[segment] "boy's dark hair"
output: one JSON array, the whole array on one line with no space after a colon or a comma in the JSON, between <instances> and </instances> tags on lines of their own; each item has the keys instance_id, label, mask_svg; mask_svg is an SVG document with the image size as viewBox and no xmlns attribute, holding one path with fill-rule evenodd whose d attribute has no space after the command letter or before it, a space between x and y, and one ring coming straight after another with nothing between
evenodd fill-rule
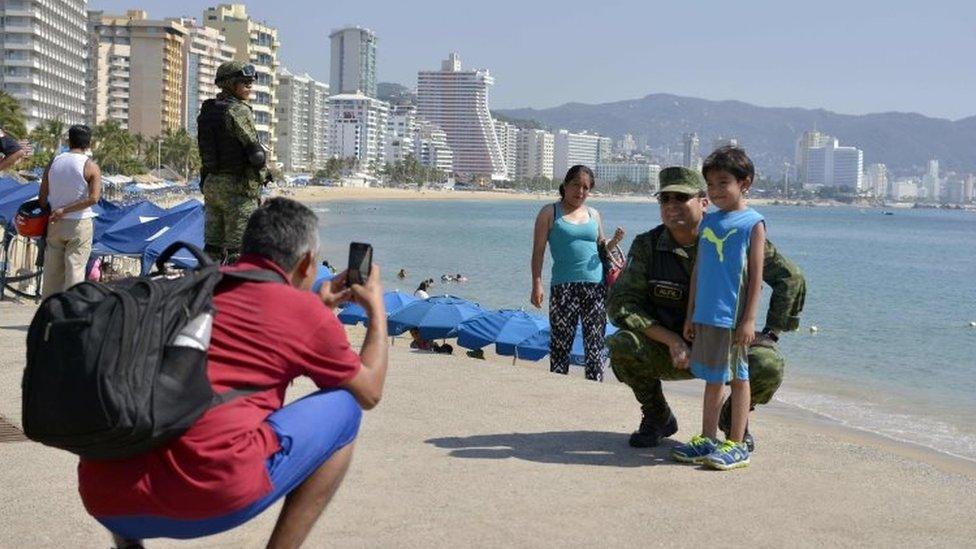
<instances>
[{"instance_id":1,"label":"boy's dark hair","mask_svg":"<svg viewBox=\"0 0 976 549\"><path fill-rule=\"evenodd\" d=\"M92 131L90 126L80 124L71 126L68 131L68 135L69 147L73 149L87 149L91 146Z\"/></svg>"},{"instance_id":2,"label":"boy's dark hair","mask_svg":"<svg viewBox=\"0 0 976 549\"><path fill-rule=\"evenodd\" d=\"M241 253L256 254L271 260L288 273L294 269L304 254L310 251L318 253L318 218L312 210L296 201L280 197L276 197L267 201L250 216L242 239Z\"/></svg>"},{"instance_id":3,"label":"boy's dark hair","mask_svg":"<svg viewBox=\"0 0 976 549\"><path fill-rule=\"evenodd\" d=\"M560 197L564 199L565 193L564 185L576 180L584 174L589 176L591 188L595 187L596 183L594 172L588 167L582 164L572 166L567 172L562 183L558 189Z\"/></svg>"},{"instance_id":4,"label":"boy's dark hair","mask_svg":"<svg viewBox=\"0 0 976 549\"><path fill-rule=\"evenodd\" d=\"M734 176L737 181L742 181L748 179L752 182L755 178L755 169L753 163L744 150L738 147L730 146L724 146L717 149L707 156L703 164L702 171L702 175L707 178L709 171L724 171Z\"/></svg>"}]
</instances>

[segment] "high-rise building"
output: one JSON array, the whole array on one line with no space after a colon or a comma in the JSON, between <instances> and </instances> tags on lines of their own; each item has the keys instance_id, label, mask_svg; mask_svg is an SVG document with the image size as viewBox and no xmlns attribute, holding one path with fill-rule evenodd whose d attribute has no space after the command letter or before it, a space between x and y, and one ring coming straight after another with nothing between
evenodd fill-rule
<instances>
[{"instance_id":1,"label":"high-rise building","mask_svg":"<svg viewBox=\"0 0 976 549\"><path fill-rule=\"evenodd\" d=\"M870 190L875 197L883 197L887 196L888 181L886 164L881 163L870 164L866 169L864 185L866 190Z\"/></svg>"},{"instance_id":2,"label":"high-rise building","mask_svg":"<svg viewBox=\"0 0 976 549\"><path fill-rule=\"evenodd\" d=\"M659 165L633 162L602 163L596 165L595 169L596 183L602 187L611 187L614 183L624 180L636 184L652 193L657 187L659 174L661 169Z\"/></svg>"},{"instance_id":3,"label":"high-rise building","mask_svg":"<svg viewBox=\"0 0 976 549\"><path fill-rule=\"evenodd\" d=\"M965 178L964 189L964 202L970 202L976 200L976 179L976 175L970 174Z\"/></svg>"},{"instance_id":4,"label":"high-rise building","mask_svg":"<svg viewBox=\"0 0 976 549\"><path fill-rule=\"evenodd\" d=\"M494 119L493 124L497 140L499 144L505 164L506 171L511 179L516 178L518 173L518 142L519 134L521 130L513 124L496 119Z\"/></svg>"},{"instance_id":5,"label":"high-rise building","mask_svg":"<svg viewBox=\"0 0 976 549\"><path fill-rule=\"evenodd\" d=\"M278 83L276 116L278 123L278 159L282 164L283 169L288 172L313 172L322 167L328 159L327 138L329 130L328 102L329 96L329 86L312 78L308 74L296 75L282 67L277 78Z\"/></svg>"},{"instance_id":6,"label":"high-rise building","mask_svg":"<svg viewBox=\"0 0 976 549\"><path fill-rule=\"evenodd\" d=\"M713 140L712 142L710 151L708 151L709 154L720 148L725 147L737 147L739 146L737 138L733 137L720 137Z\"/></svg>"},{"instance_id":7,"label":"high-rise building","mask_svg":"<svg viewBox=\"0 0 976 549\"><path fill-rule=\"evenodd\" d=\"M448 144L446 133L434 124L421 118L415 118L415 134L414 138L415 154L418 160L423 166L436 168L446 175L451 175L453 171L453 152Z\"/></svg>"},{"instance_id":8,"label":"high-rise building","mask_svg":"<svg viewBox=\"0 0 976 549\"><path fill-rule=\"evenodd\" d=\"M259 140L270 148L270 158L273 162L276 158L276 130L277 122L276 113L277 73L279 68L278 53L280 45L277 29L265 23L254 21L247 15L245 4L222 4L206 9L203 15L203 25L219 30L226 38L227 43L236 49L235 59L255 65L256 75L250 102L253 112Z\"/></svg>"},{"instance_id":9,"label":"high-rise building","mask_svg":"<svg viewBox=\"0 0 976 549\"><path fill-rule=\"evenodd\" d=\"M623 154L627 155L631 155L636 151L637 147L636 141L632 134L626 133L622 138L620 142L620 149Z\"/></svg>"},{"instance_id":10,"label":"high-rise building","mask_svg":"<svg viewBox=\"0 0 976 549\"><path fill-rule=\"evenodd\" d=\"M234 47L228 44L224 36L216 29L200 25L194 18L186 17L172 20L186 29L187 33L184 43L184 53L185 65L184 74L185 84L183 88L184 119L183 124L194 138L197 134L197 117L204 101L216 97L220 90L214 83L217 69L220 64L233 60L236 51Z\"/></svg>"},{"instance_id":11,"label":"high-rise building","mask_svg":"<svg viewBox=\"0 0 976 549\"><path fill-rule=\"evenodd\" d=\"M806 183L808 150L821 148L827 145L830 136L818 131L814 130L804 132L797 140L795 146L795 153L794 164L800 185Z\"/></svg>"},{"instance_id":12,"label":"high-rise building","mask_svg":"<svg viewBox=\"0 0 976 549\"><path fill-rule=\"evenodd\" d=\"M460 59L456 53L451 53L439 71L419 71L418 76L418 115L435 124L446 133L449 145L454 155L453 161L454 171L461 177L468 180L483 178L505 180L508 176L504 159L496 136L488 106L488 88L495 82L488 70L462 70Z\"/></svg>"},{"instance_id":13,"label":"high-rise building","mask_svg":"<svg viewBox=\"0 0 976 549\"><path fill-rule=\"evenodd\" d=\"M359 171L374 173L380 169L384 162L385 138L389 105L383 101L360 94L340 94L329 97L329 130L328 144L330 157L343 159L352 158L357 161Z\"/></svg>"},{"instance_id":14,"label":"high-rise building","mask_svg":"<svg viewBox=\"0 0 976 549\"><path fill-rule=\"evenodd\" d=\"M600 137L598 140L598 162L609 162L612 157L613 151L613 143L611 137Z\"/></svg>"},{"instance_id":15,"label":"high-rise building","mask_svg":"<svg viewBox=\"0 0 976 549\"><path fill-rule=\"evenodd\" d=\"M896 201L901 200L905 200L916 199L918 196L918 187L915 181L911 179L899 179L890 183L889 187L888 198Z\"/></svg>"},{"instance_id":16,"label":"high-rise building","mask_svg":"<svg viewBox=\"0 0 976 549\"><path fill-rule=\"evenodd\" d=\"M333 94L361 94L375 98L377 94L376 69L376 59L377 37L373 31L358 26L333 30L330 35L331 46L330 87Z\"/></svg>"},{"instance_id":17,"label":"high-rise building","mask_svg":"<svg viewBox=\"0 0 976 549\"><path fill-rule=\"evenodd\" d=\"M925 195L929 200L937 202L942 198L943 191L939 171L939 160L933 159L928 162L928 169L922 180L922 185L925 190Z\"/></svg>"},{"instance_id":18,"label":"high-rise building","mask_svg":"<svg viewBox=\"0 0 976 549\"><path fill-rule=\"evenodd\" d=\"M700 141L697 133L692 132L683 134L683 166L687 168L696 170L699 169L701 162L700 145Z\"/></svg>"},{"instance_id":19,"label":"high-rise building","mask_svg":"<svg viewBox=\"0 0 976 549\"><path fill-rule=\"evenodd\" d=\"M575 165L584 165L593 170L600 159L600 148L601 136L595 134L581 133L572 133L564 128L555 133L554 141L553 179L559 181L563 179L569 168Z\"/></svg>"},{"instance_id":20,"label":"high-rise building","mask_svg":"<svg viewBox=\"0 0 976 549\"><path fill-rule=\"evenodd\" d=\"M408 102L391 105L387 123L385 141L385 152L384 156L385 162L392 163L403 161L410 155L415 155L414 139L416 131L416 107Z\"/></svg>"},{"instance_id":21,"label":"high-rise building","mask_svg":"<svg viewBox=\"0 0 976 549\"><path fill-rule=\"evenodd\" d=\"M524 129L519 132L518 141L517 164L519 168L518 179L552 178L553 170L553 157L554 141L553 134L547 131L539 129Z\"/></svg>"},{"instance_id":22,"label":"high-rise building","mask_svg":"<svg viewBox=\"0 0 976 549\"><path fill-rule=\"evenodd\" d=\"M89 49L91 56L88 61L90 92L89 119L96 125L110 119L115 120L134 134L155 138L168 130L174 131L186 125L185 90L185 56L184 45L189 31L178 21L151 20L144 10L130 10L124 15L107 15L101 12L89 12L89 25L93 32Z\"/></svg>"},{"instance_id":23,"label":"high-rise building","mask_svg":"<svg viewBox=\"0 0 976 549\"><path fill-rule=\"evenodd\" d=\"M824 146L806 149L805 154L805 173L803 179L805 185L842 187L855 192L862 190L863 186L863 152L855 147L839 146L837 139L830 138Z\"/></svg>"},{"instance_id":24,"label":"high-rise building","mask_svg":"<svg viewBox=\"0 0 976 549\"><path fill-rule=\"evenodd\" d=\"M17 100L25 114L28 131L46 120L57 119L69 125L85 121L86 54L88 39L85 0L7 0L0 3L0 63L3 69L0 75L0 88Z\"/></svg>"}]
</instances>

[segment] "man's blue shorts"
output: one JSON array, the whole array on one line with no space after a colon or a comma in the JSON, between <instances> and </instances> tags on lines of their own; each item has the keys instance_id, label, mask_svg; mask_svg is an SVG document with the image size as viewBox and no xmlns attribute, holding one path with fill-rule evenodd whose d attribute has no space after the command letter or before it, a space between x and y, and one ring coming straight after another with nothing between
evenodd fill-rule
<instances>
[{"instance_id":1,"label":"man's blue shorts","mask_svg":"<svg viewBox=\"0 0 976 549\"><path fill-rule=\"evenodd\" d=\"M246 507L225 515L204 519L189 520L150 516L95 517L98 521L115 534L131 539L166 538L188 539L211 535L231 529L253 518L297 487L337 451L352 442L357 435L363 413L354 397L347 390L333 389L319 391L283 407L268 417L267 421L278 436L281 450L267 459L266 466L272 486L271 492Z\"/></svg>"}]
</instances>

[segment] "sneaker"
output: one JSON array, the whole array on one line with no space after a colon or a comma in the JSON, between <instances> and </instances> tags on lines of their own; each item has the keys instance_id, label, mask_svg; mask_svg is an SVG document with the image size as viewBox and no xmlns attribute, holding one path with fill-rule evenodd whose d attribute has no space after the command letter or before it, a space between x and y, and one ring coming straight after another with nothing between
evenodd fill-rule
<instances>
[{"instance_id":1,"label":"sneaker","mask_svg":"<svg viewBox=\"0 0 976 549\"><path fill-rule=\"evenodd\" d=\"M685 463L701 464L705 458L717 450L718 444L716 440L699 435L695 435L689 443L675 447L671 452L671 456L674 460Z\"/></svg>"},{"instance_id":2,"label":"sneaker","mask_svg":"<svg viewBox=\"0 0 976 549\"><path fill-rule=\"evenodd\" d=\"M731 399L730 397L725 400L720 412L719 423L718 422L719 428L724 434L727 440L729 438L731 430ZM755 447L754 437L750 434L747 421L743 443L744 442L746 445L750 453L754 451Z\"/></svg>"},{"instance_id":3,"label":"sneaker","mask_svg":"<svg viewBox=\"0 0 976 549\"><path fill-rule=\"evenodd\" d=\"M750 462L750 454L747 446L743 443L737 443L733 441L726 440L712 453L703 460L703 464L709 467L720 470L729 470L748 466Z\"/></svg>"},{"instance_id":4,"label":"sneaker","mask_svg":"<svg viewBox=\"0 0 976 549\"><path fill-rule=\"evenodd\" d=\"M673 414L669 414L668 420L662 425L652 420L647 414L643 414L639 429L631 434L629 441L630 446L636 448L644 448L655 447L660 444L661 439L672 435L677 432L678 428L677 421Z\"/></svg>"}]
</instances>

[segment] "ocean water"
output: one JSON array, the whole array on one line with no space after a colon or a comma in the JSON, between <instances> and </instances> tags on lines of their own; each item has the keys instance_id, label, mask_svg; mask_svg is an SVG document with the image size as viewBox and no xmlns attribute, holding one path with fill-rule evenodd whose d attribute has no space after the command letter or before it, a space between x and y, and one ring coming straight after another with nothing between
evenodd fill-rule
<instances>
[{"instance_id":1,"label":"ocean water","mask_svg":"<svg viewBox=\"0 0 976 549\"><path fill-rule=\"evenodd\" d=\"M788 363L785 381L776 398L852 426L976 461L976 329L968 324L976 319L976 213L934 210L899 210L889 217L874 209L771 207L759 208L767 219L769 239L804 270L809 288L799 331L781 336L781 346ZM534 217L544 202L520 201L353 201L319 204L323 255L337 266L346 264L349 241L371 242L387 288L411 292L427 277L436 279L431 295L447 293L464 297L489 308L523 308L530 310L530 259ZM660 223L656 203L593 202L601 212L608 234L616 224L628 231L623 247L626 252L633 237ZM440 282L440 275L461 273L470 279L465 283ZM394 276L403 267L409 276L404 282ZM543 277L548 281L548 253Z\"/></svg>"}]
</instances>

